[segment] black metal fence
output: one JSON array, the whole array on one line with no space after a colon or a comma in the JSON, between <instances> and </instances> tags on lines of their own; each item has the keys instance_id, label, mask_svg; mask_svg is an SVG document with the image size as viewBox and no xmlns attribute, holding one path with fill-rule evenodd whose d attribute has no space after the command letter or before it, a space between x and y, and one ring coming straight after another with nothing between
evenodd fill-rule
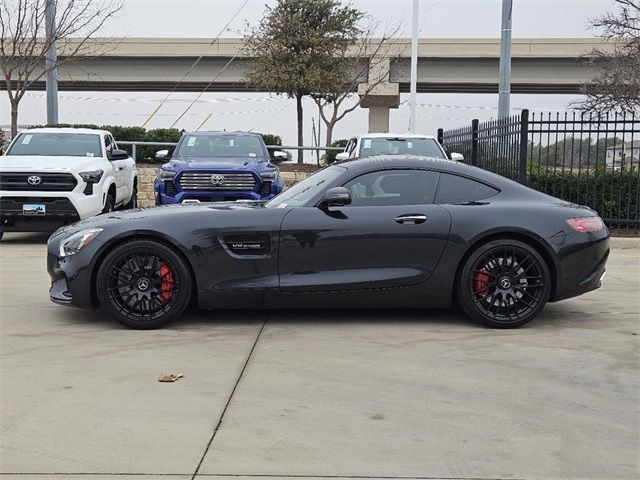
<instances>
[{"instance_id":1,"label":"black metal fence","mask_svg":"<svg viewBox=\"0 0 640 480\"><path fill-rule=\"evenodd\" d=\"M494 172L551 195L591 207L599 213L609 227L640 230L640 120L633 115L616 114L597 116L575 112L535 113L523 110L520 115L484 123L473 120L470 125L450 131L438 130L438 139L448 153L457 152L463 154L468 163Z\"/></svg>"}]
</instances>

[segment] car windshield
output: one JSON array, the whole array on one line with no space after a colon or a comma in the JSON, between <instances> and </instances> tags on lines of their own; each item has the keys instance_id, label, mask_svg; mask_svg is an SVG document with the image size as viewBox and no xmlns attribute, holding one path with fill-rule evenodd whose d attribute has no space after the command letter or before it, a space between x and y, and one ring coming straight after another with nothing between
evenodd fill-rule
<instances>
[{"instance_id":1,"label":"car windshield","mask_svg":"<svg viewBox=\"0 0 640 480\"><path fill-rule=\"evenodd\" d=\"M73 133L57 132L50 133L38 132L21 132L8 151L6 155L27 156L65 156L88 157L102 157L100 140L100 136L96 134Z\"/></svg>"},{"instance_id":2,"label":"car windshield","mask_svg":"<svg viewBox=\"0 0 640 480\"><path fill-rule=\"evenodd\" d=\"M247 159L259 158L262 159L265 155L261 142L257 136L223 135L188 135L182 141L178 150L178 156L185 157L203 157L207 158L216 157L235 157Z\"/></svg>"},{"instance_id":3,"label":"car windshield","mask_svg":"<svg viewBox=\"0 0 640 480\"><path fill-rule=\"evenodd\" d=\"M442 159L446 158L437 144L436 140L428 138L396 138L392 137L384 138L368 138L364 137L362 141L360 149L359 156L386 155L412 155L433 157Z\"/></svg>"},{"instance_id":4,"label":"car windshield","mask_svg":"<svg viewBox=\"0 0 640 480\"><path fill-rule=\"evenodd\" d=\"M267 208L279 208L301 206L305 204L334 180L344 173L345 167L331 166L322 169L288 189L265 204Z\"/></svg>"}]
</instances>

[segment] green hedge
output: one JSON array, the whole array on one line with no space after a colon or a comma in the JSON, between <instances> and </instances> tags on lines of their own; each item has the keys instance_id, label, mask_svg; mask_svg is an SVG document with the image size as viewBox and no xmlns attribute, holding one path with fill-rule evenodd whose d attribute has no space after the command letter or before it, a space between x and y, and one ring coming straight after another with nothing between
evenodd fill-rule
<instances>
[{"instance_id":1,"label":"green hedge","mask_svg":"<svg viewBox=\"0 0 640 480\"><path fill-rule=\"evenodd\" d=\"M324 160L326 164L330 164L334 162L335 162L337 154L341 152L337 151L327 151L324 156ZM333 142L332 142L331 146L334 147L344 147L348 144L348 139L340 139Z\"/></svg>"},{"instance_id":2,"label":"green hedge","mask_svg":"<svg viewBox=\"0 0 640 480\"><path fill-rule=\"evenodd\" d=\"M592 208L611 226L633 226L632 222L639 220L638 206L639 180L639 174L637 170L631 171L606 171L590 172L578 174L574 172L548 171L528 172L527 181L527 186L556 197Z\"/></svg>"}]
</instances>

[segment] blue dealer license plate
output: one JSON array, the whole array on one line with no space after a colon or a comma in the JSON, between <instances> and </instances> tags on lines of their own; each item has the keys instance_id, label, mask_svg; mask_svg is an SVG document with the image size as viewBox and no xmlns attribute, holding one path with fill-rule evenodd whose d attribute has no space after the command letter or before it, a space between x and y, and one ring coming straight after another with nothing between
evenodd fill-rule
<instances>
[{"instance_id":1,"label":"blue dealer license plate","mask_svg":"<svg viewBox=\"0 0 640 480\"><path fill-rule=\"evenodd\" d=\"M43 204L23 204L23 215L28 216L39 216L46 215L46 206Z\"/></svg>"}]
</instances>

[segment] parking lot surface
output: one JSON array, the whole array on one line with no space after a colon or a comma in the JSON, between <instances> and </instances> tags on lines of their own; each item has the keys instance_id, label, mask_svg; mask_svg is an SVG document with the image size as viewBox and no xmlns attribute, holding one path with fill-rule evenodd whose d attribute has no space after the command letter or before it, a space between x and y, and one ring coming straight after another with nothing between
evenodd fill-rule
<instances>
[{"instance_id":1,"label":"parking lot surface","mask_svg":"<svg viewBox=\"0 0 640 480\"><path fill-rule=\"evenodd\" d=\"M127 331L100 313L69 309L49 303L45 262L46 236L34 234L7 234L0 247L0 478L40 479L187 478L418 478L505 479L518 478L635 479L640 475L640 341L640 242L636 239L615 239L603 288L582 297L548 305L539 317L523 329L499 331L476 325L454 310L417 311L389 310L192 312L163 331ZM181 372L185 377L174 383L157 383L158 375Z\"/></svg>"}]
</instances>

